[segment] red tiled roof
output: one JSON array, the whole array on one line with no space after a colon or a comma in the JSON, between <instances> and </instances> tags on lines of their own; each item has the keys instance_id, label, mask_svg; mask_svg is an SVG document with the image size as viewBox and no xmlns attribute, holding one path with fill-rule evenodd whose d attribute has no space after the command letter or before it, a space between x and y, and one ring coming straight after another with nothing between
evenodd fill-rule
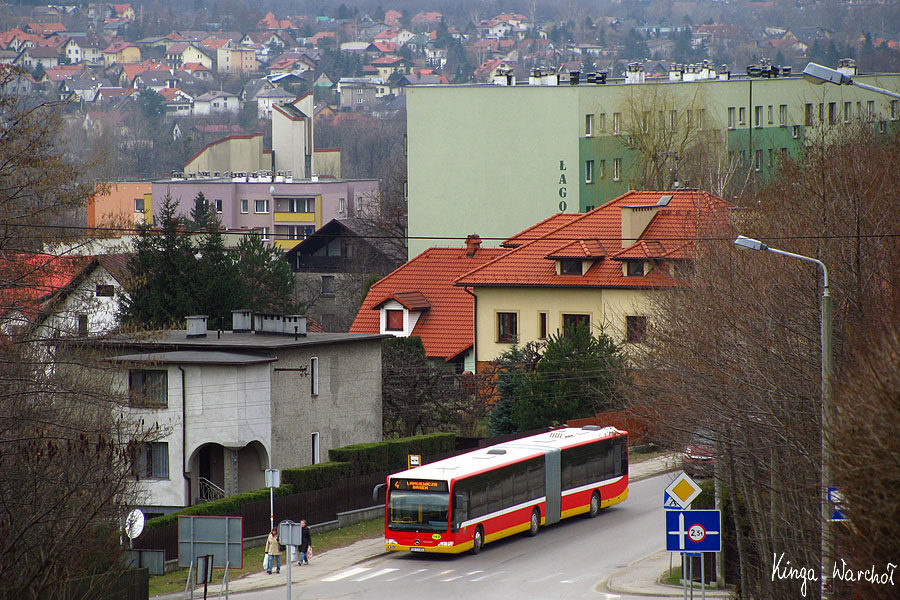
<instances>
[{"instance_id":1,"label":"red tiled roof","mask_svg":"<svg viewBox=\"0 0 900 600\"><path fill-rule=\"evenodd\" d=\"M71 286L94 260L91 256L57 256L46 254L19 254L0 256L0 269L11 284L0 289L0 314L7 314L12 311L19 311L29 319L35 318L47 302L56 294Z\"/></svg>"},{"instance_id":2,"label":"red tiled roof","mask_svg":"<svg viewBox=\"0 0 900 600\"><path fill-rule=\"evenodd\" d=\"M683 258L689 256L693 242L703 226L725 220L730 204L706 192L684 190L663 192L653 191L632 191L590 212L578 215L549 232L546 225L557 219L551 218L532 228L529 237L534 238L539 231L540 237L511 250L505 255L458 278L455 285L478 286L512 286L654 288L675 285L666 268L655 268L642 277L623 276L621 260L632 258ZM655 213L637 241L608 258L593 256L594 264L582 275L558 275L553 261L547 258L572 248L575 243L596 243L610 252L622 247L621 213L623 208L655 207ZM662 196L672 196L667 205L657 205ZM524 236L524 232L511 239Z\"/></svg>"},{"instance_id":3,"label":"red tiled roof","mask_svg":"<svg viewBox=\"0 0 900 600\"><path fill-rule=\"evenodd\" d=\"M454 286L454 281L463 274L509 252L507 249L478 249L472 257L467 257L467 248L436 248L428 249L374 284L371 288L350 329L352 333L380 333L380 312L372 309L391 297L404 304L399 298L411 303L420 296L430 305L430 309L421 314L411 334L421 337L428 356L452 359L472 346L474 334L473 312L474 308L472 296L462 288Z\"/></svg>"},{"instance_id":4,"label":"red tiled roof","mask_svg":"<svg viewBox=\"0 0 900 600\"><path fill-rule=\"evenodd\" d=\"M552 259L580 259L601 258L607 256L607 252L599 240L579 240L566 244L548 254L545 258Z\"/></svg>"},{"instance_id":5,"label":"red tiled roof","mask_svg":"<svg viewBox=\"0 0 900 600\"><path fill-rule=\"evenodd\" d=\"M378 51L385 53L391 53L397 51L397 46L394 42L384 41L375 41L372 45L376 47Z\"/></svg>"},{"instance_id":6,"label":"red tiled roof","mask_svg":"<svg viewBox=\"0 0 900 600\"><path fill-rule=\"evenodd\" d=\"M517 247L541 237L565 224L569 223L582 215L579 213L557 213L518 233L502 242L500 246L507 247Z\"/></svg>"},{"instance_id":7,"label":"red tiled roof","mask_svg":"<svg viewBox=\"0 0 900 600\"><path fill-rule=\"evenodd\" d=\"M409 310L420 311L424 311L431 308L431 304L421 292L415 291L410 292L393 292L371 308L375 309L379 309L381 305L390 300L395 300Z\"/></svg>"}]
</instances>

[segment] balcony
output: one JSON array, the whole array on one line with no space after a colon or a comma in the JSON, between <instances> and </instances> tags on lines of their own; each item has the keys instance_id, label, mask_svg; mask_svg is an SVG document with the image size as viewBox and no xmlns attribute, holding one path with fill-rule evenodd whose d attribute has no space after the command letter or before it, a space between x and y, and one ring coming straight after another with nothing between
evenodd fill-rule
<instances>
[{"instance_id":1,"label":"balcony","mask_svg":"<svg viewBox=\"0 0 900 600\"><path fill-rule=\"evenodd\" d=\"M312 212L274 212L274 223L316 223L316 213Z\"/></svg>"},{"instance_id":2,"label":"balcony","mask_svg":"<svg viewBox=\"0 0 900 600\"><path fill-rule=\"evenodd\" d=\"M295 272L352 272L358 266L358 261L348 257L334 256L297 256L292 267Z\"/></svg>"}]
</instances>

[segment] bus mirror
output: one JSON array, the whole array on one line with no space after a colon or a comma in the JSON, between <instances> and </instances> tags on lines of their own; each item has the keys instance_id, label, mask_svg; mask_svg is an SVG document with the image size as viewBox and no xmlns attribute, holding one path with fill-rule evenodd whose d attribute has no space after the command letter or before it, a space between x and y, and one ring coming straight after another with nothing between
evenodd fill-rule
<instances>
[{"instance_id":1,"label":"bus mirror","mask_svg":"<svg viewBox=\"0 0 900 600\"><path fill-rule=\"evenodd\" d=\"M385 499L379 500L379 496L381 496L382 491L386 488L386 484L382 483L377 485L373 488L373 492L372 497L373 497L373 501L377 504L384 501Z\"/></svg>"}]
</instances>

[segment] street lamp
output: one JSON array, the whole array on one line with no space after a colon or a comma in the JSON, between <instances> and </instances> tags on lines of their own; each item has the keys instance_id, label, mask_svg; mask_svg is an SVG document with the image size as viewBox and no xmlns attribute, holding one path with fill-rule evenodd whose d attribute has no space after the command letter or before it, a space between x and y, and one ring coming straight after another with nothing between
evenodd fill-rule
<instances>
[{"instance_id":1,"label":"street lamp","mask_svg":"<svg viewBox=\"0 0 900 600\"><path fill-rule=\"evenodd\" d=\"M829 461L827 436L832 420L832 388L831 384L834 370L834 361L832 347L832 301L829 290L829 283L827 267L822 261L814 258L770 247L758 240L739 235L734 241L738 248L770 252L784 256L816 264L821 268L823 276L823 288L821 300L821 381L822 419L821 451L822 455L822 497L821 501L822 511L821 536L821 598L829 597L830 589L826 582L831 572L831 565L829 547L829 525L831 514L828 508L829 497L828 490L832 477Z\"/></svg>"},{"instance_id":2,"label":"street lamp","mask_svg":"<svg viewBox=\"0 0 900 600\"><path fill-rule=\"evenodd\" d=\"M886 95L900 99L900 93L895 92L855 81L852 77L840 71L810 62L807 65L803 72L804 79L813 84L820 85L827 83L839 85L852 85L870 91Z\"/></svg>"}]
</instances>

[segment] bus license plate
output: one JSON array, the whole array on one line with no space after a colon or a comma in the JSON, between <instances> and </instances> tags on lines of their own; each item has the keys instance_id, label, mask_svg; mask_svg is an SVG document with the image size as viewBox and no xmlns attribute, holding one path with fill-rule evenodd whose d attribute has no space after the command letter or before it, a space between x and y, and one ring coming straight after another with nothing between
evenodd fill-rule
<instances>
[{"instance_id":1,"label":"bus license plate","mask_svg":"<svg viewBox=\"0 0 900 600\"><path fill-rule=\"evenodd\" d=\"M425 549L421 547L411 547L410 550L412 552L425 552Z\"/></svg>"}]
</instances>

